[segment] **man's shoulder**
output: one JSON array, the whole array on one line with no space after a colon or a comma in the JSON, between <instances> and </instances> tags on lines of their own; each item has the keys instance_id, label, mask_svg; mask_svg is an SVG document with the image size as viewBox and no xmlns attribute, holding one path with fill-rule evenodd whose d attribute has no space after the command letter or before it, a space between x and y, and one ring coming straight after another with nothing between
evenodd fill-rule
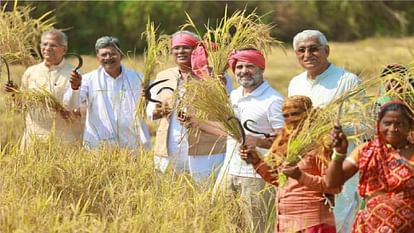
<instances>
[{"instance_id":1,"label":"man's shoulder","mask_svg":"<svg viewBox=\"0 0 414 233\"><path fill-rule=\"evenodd\" d=\"M359 81L359 77L355 74L349 71L344 68L340 67L334 65L333 68L335 69L335 73L340 76L341 80L342 79L350 80Z\"/></svg>"},{"instance_id":2,"label":"man's shoulder","mask_svg":"<svg viewBox=\"0 0 414 233\"><path fill-rule=\"evenodd\" d=\"M98 74L100 69L101 69L100 67L98 68L93 70L83 75L83 78L88 78L90 77Z\"/></svg>"},{"instance_id":3,"label":"man's shoulder","mask_svg":"<svg viewBox=\"0 0 414 233\"><path fill-rule=\"evenodd\" d=\"M139 79L143 77L143 73L140 71L129 68L124 67L125 69L126 74L127 72L128 77L134 77L139 78Z\"/></svg>"},{"instance_id":4,"label":"man's shoulder","mask_svg":"<svg viewBox=\"0 0 414 233\"><path fill-rule=\"evenodd\" d=\"M295 76L290 80L289 85L292 83L303 81L305 78L306 80L307 75L306 74L307 72L305 71Z\"/></svg>"},{"instance_id":5,"label":"man's shoulder","mask_svg":"<svg viewBox=\"0 0 414 233\"><path fill-rule=\"evenodd\" d=\"M264 94L271 97L271 98L275 99L279 99L283 100L284 98L284 96L276 89L268 84L268 88L265 90Z\"/></svg>"},{"instance_id":6,"label":"man's shoulder","mask_svg":"<svg viewBox=\"0 0 414 233\"><path fill-rule=\"evenodd\" d=\"M42 61L41 63L40 61L40 63L35 64L28 67L25 71L25 73L29 73L34 71L43 66L44 66Z\"/></svg>"}]
</instances>

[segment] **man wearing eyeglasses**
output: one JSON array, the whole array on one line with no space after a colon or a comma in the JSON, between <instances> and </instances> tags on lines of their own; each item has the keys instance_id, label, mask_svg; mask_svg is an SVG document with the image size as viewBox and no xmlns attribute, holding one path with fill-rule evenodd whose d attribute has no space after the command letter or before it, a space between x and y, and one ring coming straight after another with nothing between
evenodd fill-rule
<instances>
[{"instance_id":1,"label":"man wearing eyeglasses","mask_svg":"<svg viewBox=\"0 0 414 233\"><path fill-rule=\"evenodd\" d=\"M298 62L306 71L296 76L290 81L288 89L288 96L299 95L304 95L310 97L314 106L319 107L327 105L328 103L344 94L347 91L357 86L360 82L359 78L354 74L349 72L342 68L336 66L328 61L330 50L326 36L319 31L315 30L306 30L297 34L293 40L293 46Z\"/></svg>"},{"instance_id":2,"label":"man wearing eyeglasses","mask_svg":"<svg viewBox=\"0 0 414 233\"><path fill-rule=\"evenodd\" d=\"M32 66L27 69L22 76L21 85L21 90L44 90L49 92L60 101L63 101L63 96L69 85L70 73L75 68L64 59L68 46L67 36L62 32L56 29L52 29L41 34L41 40L40 47L43 60L41 63ZM59 112L50 111L46 114L35 109L29 109L25 121L25 128L20 149L24 150L31 143L33 138L46 139L53 133L56 139L61 140L66 143L80 141L82 132L79 111L70 113L65 111ZM12 92L18 89L17 85L13 84L6 84L6 92Z\"/></svg>"},{"instance_id":3,"label":"man wearing eyeglasses","mask_svg":"<svg viewBox=\"0 0 414 233\"><path fill-rule=\"evenodd\" d=\"M298 62L306 71L294 77L290 82L288 88L288 96L299 95L305 95L312 99L313 106L318 107L323 107L332 101L338 98L348 91L356 87L360 84L359 78L354 74L342 68L336 66L328 61L330 50L327 39L324 34L317 30L304 30L296 35L293 40L293 46ZM336 196L335 214L335 218L338 232L350 232L350 226L352 226L352 216L347 216L351 205L355 198L358 177L354 175L345 185L341 194ZM352 150L351 145L349 150Z\"/></svg>"},{"instance_id":4,"label":"man wearing eyeglasses","mask_svg":"<svg viewBox=\"0 0 414 233\"><path fill-rule=\"evenodd\" d=\"M88 149L93 149L102 146L107 146L125 148L135 150L141 145L149 146L150 141L147 127L144 122L135 119L135 113L141 90L141 83L142 73L128 69L121 64L122 54L119 41L116 37L104 36L97 40L95 46L97 56L100 66L95 70L82 76L76 72L72 72L70 81L71 86L65 94L64 103L71 109L79 107L81 103L85 103L87 107L87 114L83 139L84 146Z\"/></svg>"}]
</instances>

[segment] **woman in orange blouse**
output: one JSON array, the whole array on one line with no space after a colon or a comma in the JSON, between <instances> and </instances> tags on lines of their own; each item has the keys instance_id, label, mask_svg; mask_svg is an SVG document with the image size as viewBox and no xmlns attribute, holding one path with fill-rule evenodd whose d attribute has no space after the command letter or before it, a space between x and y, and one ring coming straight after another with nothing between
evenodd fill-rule
<instances>
[{"instance_id":1,"label":"woman in orange blouse","mask_svg":"<svg viewBox=\"0 0 414 233\"><path fill-rule=\"evenodd\" d=\"M258 155L255 149L251 148L246 149L240 148L241 157L247 161L251 161L257 172L268 182L276 186L278 186L277 179L277 174L280 170L289 178L286 184L277 188L276 199L277 216L275 232L279 232L294 233L298 232L315 233L319 232L328 233L335 233L335 222L333 214L330 210L330 206L326 204L328 195L333 201L333 195L339 192L340 188L328 189L323 181L327 162L332 152L330 148L321 144L319 147L315 148L305 155L303 159L295 166L283 166L281 162L274 167L269 167ZM288 140L291 135L299 130L302 121L306 119L309 113L312 109L312 103L309 97L303 96L292 96L285 99L282 109L285 120L285 125L282 131L275 140L269 152L270 159L283 161L286 154Z\"/></svg>"},{"instance_id":2,"label":"woman in orange blouse","mask_svg":"<svg viewBox=\"0 0 414 233\"><path fill-rule=\"evenodd\" d=\"M335 128L331 134L335 145L332 160L327 171L326 184L330 187L339 187L359 170L360 178L358 188L359 194L363 199L361 207L354 223L352 232L359 233L365 232L408 233L414 232L414 145L407 138L414 124L413 114L402 101L392 101L383 105L378 117L376 137L371 141L357 147L347 159L345 154L348 142L340 127Z\"/></svg>"}]
</instances>

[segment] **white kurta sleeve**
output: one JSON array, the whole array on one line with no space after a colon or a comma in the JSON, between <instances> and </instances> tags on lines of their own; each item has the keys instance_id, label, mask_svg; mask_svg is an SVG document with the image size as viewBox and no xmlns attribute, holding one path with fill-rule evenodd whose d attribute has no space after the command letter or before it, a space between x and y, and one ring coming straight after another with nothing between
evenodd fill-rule
<instances>
[{"instance_id":1,"label":"white kurta sleeve","mask_svg":"<svg viewBox=\"0 0 414 233\"><path fill-rule=\"evenodd\" d=\"M70 110L76 109L80 107L81 103L82 103L86 102L88 94L89 87L89 83L87 79L85 78L82 82L81 86L78 90L74 90L70 87L65 93L64 95L63 102L64 106Z\"/></svg>"}]
</instances>

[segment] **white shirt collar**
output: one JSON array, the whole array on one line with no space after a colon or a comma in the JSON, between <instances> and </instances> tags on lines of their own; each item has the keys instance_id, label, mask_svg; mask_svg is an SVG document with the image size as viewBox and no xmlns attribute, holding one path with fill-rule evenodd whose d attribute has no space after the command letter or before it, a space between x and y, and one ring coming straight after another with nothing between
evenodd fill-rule
<instances>
[{"instance_id":1,"label":"white shirt collar","mask_svg":"<svg viewBox=\"0 0 414 233\"><path fill-rule=\"evenodd\" d=\"M125 74L125 69L121 63L121 73L115 78L114 78L108 73L107 73L105 69L101 66L98 68L102 69L102 71L105 77L110 78L116 80L122 79L124 72Z\"/></svg>"},{"instance_id":2,"label":"white shirt collar","mask_svg":"<svg viewBox=\"0 0 414 233\"><path fill-rule=\"evenodd\" d=\"M253 90L254 91L244 96L243 95L243 88L241 88L241 95L242 97L246 97L250 96L255 97L262 95L269 86L268 82L265 80L264 79L263 83L261 83L257 88Z\"/></svg>"}]
</instances>

